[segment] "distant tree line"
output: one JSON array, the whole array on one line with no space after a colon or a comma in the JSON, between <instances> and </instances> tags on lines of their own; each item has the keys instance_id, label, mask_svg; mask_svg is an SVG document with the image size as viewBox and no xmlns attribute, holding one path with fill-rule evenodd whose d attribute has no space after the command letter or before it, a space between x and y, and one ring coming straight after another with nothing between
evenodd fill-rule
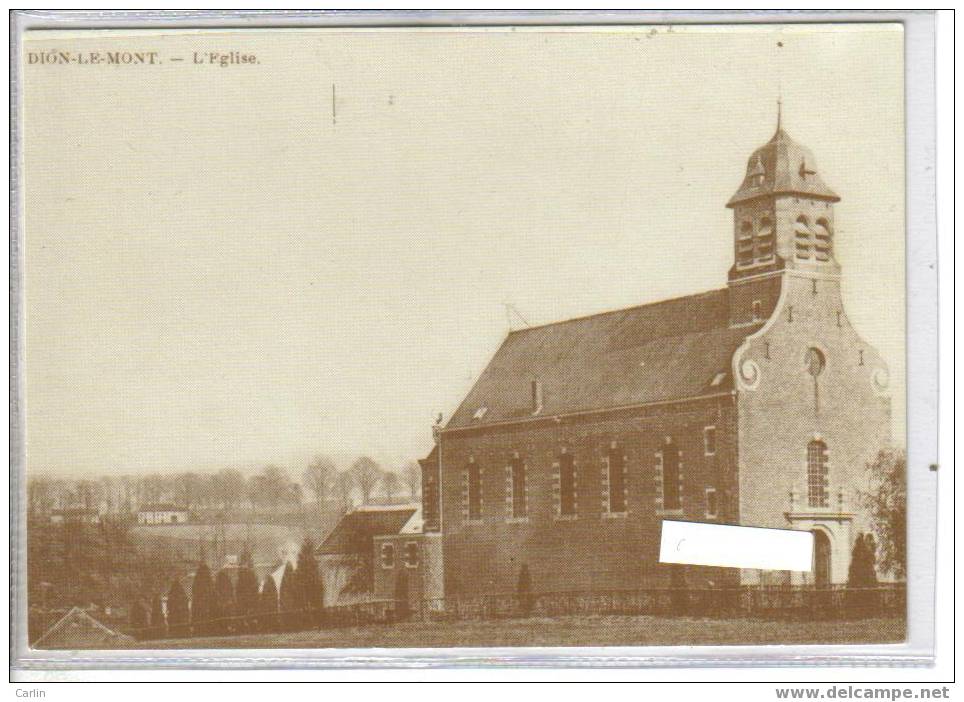
<instances>
[{"instance_id":1,"label":"distant tree line","mask_svg":"<svg viewBox=\"0 0 964 702\"><path fill-rule=\"evenodd\" d=\"M359 503L417 501L420 494L420 470L417 463L411 462L398 470L386 470L368 456L362 456L340 470L330 458L320 455L313 458L300 475L300 481L292 479L287 470L276 465L269 465L248 476L238 469L227 468L211 473L187 471L166 475L155 473L140 476L126 475L72 480L35 476L28 479L27 492L28 518L44 518L54 510L79 508L109 514L132 514L142 505L172 503L189 510L208 509L226 511L246 509L276 513L300 508L307 500L319 505L334 502L344 511Z\"/></svg>"}]
</instances>

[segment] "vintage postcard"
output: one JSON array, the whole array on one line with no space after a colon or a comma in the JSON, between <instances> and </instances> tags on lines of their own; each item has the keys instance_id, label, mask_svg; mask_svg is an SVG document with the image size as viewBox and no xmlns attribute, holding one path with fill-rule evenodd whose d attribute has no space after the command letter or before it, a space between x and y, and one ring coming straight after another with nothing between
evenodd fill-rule
<instances>
[{"instance_id":1,"label":"vintage postcard","mask_svg":"<svg viewBox=\"0 0 964 702\"><path fill-rule=\"evenodd\" d=\"M32 650L527 647L895 643L906 637L906 499L904 30L900 23L558 27L31 31L22 40L22 332L26 640Z\"/></svg>"}]
</instances>

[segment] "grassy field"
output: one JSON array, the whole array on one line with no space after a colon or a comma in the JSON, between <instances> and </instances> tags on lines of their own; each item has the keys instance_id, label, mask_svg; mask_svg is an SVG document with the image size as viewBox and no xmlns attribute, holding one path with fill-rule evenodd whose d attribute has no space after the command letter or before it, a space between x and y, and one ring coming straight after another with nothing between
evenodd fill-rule
<instances>
[{"instance_id":1,"label":"grassy field","mask_svg":"<svg viewBox=\"0 0 964 702\"><path fill-rule=\"evenodd\" d=\"M879 643L901 642L905 636L905 621L898 619L883 618L849 622L816 621L802 622L789 621L733 620L639 616L570 616L566 617L444 623L417 622L305 632L182 639L142 642L137 647L150 648L353 648L484 646L677 645Z\"/></svg>"}]
</instances>

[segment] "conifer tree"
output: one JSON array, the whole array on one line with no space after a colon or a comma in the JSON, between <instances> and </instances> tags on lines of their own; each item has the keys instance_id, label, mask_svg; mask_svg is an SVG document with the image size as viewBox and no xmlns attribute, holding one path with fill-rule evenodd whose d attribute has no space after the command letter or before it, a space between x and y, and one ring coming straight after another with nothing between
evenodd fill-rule
<instances>
[{"instance_id":1,"label":"conifer tree","mask_svg":"<svg viewBox=\"0 0 964 702\"><path fill-rule=\"evenodd\" d=\"M211 623L215 616L215 599L213 582L210 571L205 562L201 561L195 573L192 586L191 621L195 635L210 633Z\"/></svg>"},{"instance_id":2,"label":"conifer tree","mask_svg":"<svg viewBox=\"0 0 964 702\"><path fill-rule=\"evenodd\" d=\"M148 612L143 602L137 599L131 606L130 613L130 624L133 630L134 635L138 638L146 638L147 634L148 620Z\"/></svg>"},{"instance_id":3,"label":"conifer tree","mask_svg":"<svg viewBox=\"0 0 964 702\"><path fill-rule=\"evenodd\" d=\"M861 588L874 587L878 584L875 565L875 543L873 537L869 534L859 534L855 542L848 573L848 587L855 588Z\"/></svg>"},{"instance_id":4,"label":"conifer tree","mask_svg":"<svg viewBox=\"0 0 964 702\"><path fill-rule=\"evenodd\" d=\"M159 594L155 594L152 601L150 624L150 634L152 638L163 638L166 632L166 623L161 598Z\"/></svg>"},{"instance_id":5,"label":"conifer tree","mask_svg":"<svg viewBox=\"0 0 964 702\"><path fill-rule=\"evenodd\" d=\"M873 537L869 534L859 534L856 540L852 552L848 575L846 602L850 614L854 616L866 616L872 613L877 601L877 593L874 589L878 584L875 565L875 545Z\"/></svg>"},{"instance_id":6,"label":"conifer tree","mask_svg":"<svg viewBox=\"0 0 964 702\"><path fill-rule=\"evenodd\" d=\"M872 533L866 533L864 536L867 566L867 570L866 581L870 587L875 587L879 585L877 574L877 545L874 537Z\"/></svg>"},{"instance_id":7,"label":"conifer tree","mask_svg":"<svg viewBox=\"0 0 964 702\"><path fill-rule=\"evenodd\" d=\"M190 616L189 609L188 600L183 588L179 580L176 577L173 581L168 593L167 610L167 621L169 634L173 637L182 637L188 635L188 625Z\"/></svg>"},{"instance_id":8,"label":"conifer tree","mask_svg":"<svg viewBox=\"0 0 964 702\"><path fill-rule=\"evenodd\" d=\"M258 629L264 632L269 632L276 631L278 627L278 614L279 606L278 591L272 576L268 575L264 580L259 597L259 606Z\"/></svg>"},{"instance_id":9,"label":"conifer tree","mask_svg":"<svg viewBox=\"0 0 964 702\"><path fill-rule=\"evenodd\" d=\"M285 566L281 581L279 599L282 626L286 629L294 628L301 616L300 602L301 598L301 588L291 563L287 562Z\"/></svg>"},{"instance_id":10,"label":"conifer tree","mask_svg":"<svg viewBox=\"0 0 964 702\"><path fill-rule=\"evenodd\" d=\"M219 620L217 628L220 633L228 633L237 629L237 622L236 615L238 614L235 601L235 588L230 576L223 568L218 572L215 582L215 603Z\"/></svg>"},{"instance_id":11,"label":"conifer tree","mask_svg":"<svg viewBox=\"0 0 964 702\"><path fill-rule=\"evenodd\" d=\"M243 619L236 620L245 628L253 628L255 624L255 618L260 609L258 582L251 563L250 554L246 558L242 556L235 592L235 607L237 615Z\"/></svg>"},{"instance_id":12,"label":"conifer tree","mask_svg":"<svg viewBox=\"0 0 964 702\"><path fill-rule=\"evenodd\" d=\"M317 562L314 555L315 548L311 539L306 537L300 549L296 573L299 583L299 597L302 609L306 611L310 621L315 624L319 623L324 604L324 589Z\"/></svg>"}]
</instances>

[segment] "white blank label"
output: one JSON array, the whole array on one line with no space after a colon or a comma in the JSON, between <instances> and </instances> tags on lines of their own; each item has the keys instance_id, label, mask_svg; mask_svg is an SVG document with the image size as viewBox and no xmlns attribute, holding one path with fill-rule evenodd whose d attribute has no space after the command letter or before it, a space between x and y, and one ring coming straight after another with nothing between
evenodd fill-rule
<instances>
[{"instance_id":1,"label":"white blank label","mask_svg":"<svg viewBox=\"0 0 964 702\"><path fill-rule=\"evenodd\" d=\"M660 562L666 563L811 572L814 535L808 531L787 530L664 520L662 524L660 551Z\"/></svg>"}]
</instances>

